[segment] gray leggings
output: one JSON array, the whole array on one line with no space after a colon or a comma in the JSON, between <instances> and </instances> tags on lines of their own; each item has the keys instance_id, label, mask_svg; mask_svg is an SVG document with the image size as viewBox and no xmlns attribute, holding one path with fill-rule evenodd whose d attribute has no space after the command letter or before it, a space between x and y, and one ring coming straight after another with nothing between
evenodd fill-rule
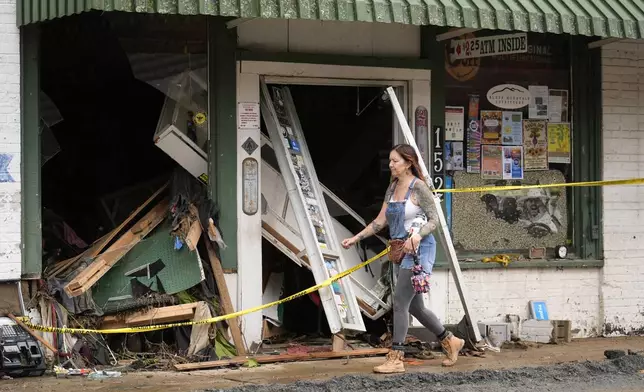
<instances>
[{"instance_id":1,"label":"gray leggings","mask_svg":"<svg viewBox=\"0 0 644 392\"><path fill-rule=\"evenodd\" d=\"M434 313L425 307L421 295L416 294L410 280L414 273L409 269L405 269L399 268L398 277L395 289L393 306L394 310L393 331L393 344L404 344L407 335L409 324L409 314L415 317L424 327L437 336L441 335L445 330L438 318Z\"/></svg>"}]
</instances>

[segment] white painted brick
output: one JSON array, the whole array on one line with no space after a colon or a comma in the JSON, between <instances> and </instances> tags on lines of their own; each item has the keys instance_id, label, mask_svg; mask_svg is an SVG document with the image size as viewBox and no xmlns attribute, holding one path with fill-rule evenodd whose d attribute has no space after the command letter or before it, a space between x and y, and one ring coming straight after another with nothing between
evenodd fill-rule
<instances>
[{"instance_id":1,"label":"white painted brick","mask_svg":"<svg viewBox=\"0 0 644 392\"><path fill-rule=\"evenodd\" d=\"M604 324L608 326L608 334L621 334L644 328L643 306L644 302L644 226L641 222L644 217L644 186L621 186L603 189L604 202L603 207L604 253L605 266L601 272L602 276L601 296L604 312ZM636 41L628 41L608 45L602 49L603 105L603 177L607 179L644 178L644 94L644 45Z\"/></svg>"},{"instance_id":2,"label":"white painted brick","mask_svg":"<svg viewBox=\"0 0 644 392\"><path fill-rule=\"evenodd\" d=\"M20 147L20 40L19 31L16 25L16 2L12 0L0 0L0 153L12 157L7 170L14 182L0 182L0 281L20 279L21 270L21 208L20 201L21 187L20 158L21 154ZM0 176L5 181L4 170Z\"/></svg>"},{"instance_id":3,"label":"white painted brick","mask_svg":"<svg viewBox=\"0 0 644 392\"><path fill-rule=\"evenodd\" d=\"M572 321L572 327L576 337L595 336L601 328L600 315L599 279L600 273L598 269L567 269L560 272L546 267L546 269L521 269L463 270L463 278L469 295L471 307L480 321L505 321L506 314L518 314L522 319L529 318L529 300L546 300L548 305L551 318L568 319ZM447 323L458 323L463 316L462 305L451 275L449 273Z\"/></svg>"}]
</instances>

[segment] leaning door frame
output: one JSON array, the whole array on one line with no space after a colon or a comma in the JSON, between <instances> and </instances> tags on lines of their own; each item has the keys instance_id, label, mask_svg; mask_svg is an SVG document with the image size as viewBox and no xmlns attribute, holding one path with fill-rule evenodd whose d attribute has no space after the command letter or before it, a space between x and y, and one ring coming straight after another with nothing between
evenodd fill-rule
<instances>
[{"instance_id":1,"label":"leaning door frame","mask_svg":"<svg viewBox=\"0 0 644 392\"><path fill-rule=\"evenodd\" d=\"M320 85L372 85L381 86L391 85L403 89L404 107L409 122L409 113L414 113L413 108L420 106L430 108L431 86L431 69L418 69L320 64L239 60L237 64L237 103L250 103L259 106L260 100L260 76L268 83ZM229 276L227 281L236 287L235 308L239 310L252 308L262 305L262 245L261 214L247 215L243 212L243 177L237 175L237 249L238 253L237 276ZM261 146L261 128L242 128L237 120L237 172L241 174L243 160L250 157L258 160L261 172L261 149L257 148L249 154L241 147L249 138ZM244 316L242 320L242 329L247 345L261 341L262 333L262 312L255 312ZM394 134L394 144L403 141L399 128ZM259 175L257 188L261 194L261 175ZM392 117L392 124L397 130L398 126L396 119ZM410 128L415 132L415 121L410 121Z\"/></svg>"}]
</instances>

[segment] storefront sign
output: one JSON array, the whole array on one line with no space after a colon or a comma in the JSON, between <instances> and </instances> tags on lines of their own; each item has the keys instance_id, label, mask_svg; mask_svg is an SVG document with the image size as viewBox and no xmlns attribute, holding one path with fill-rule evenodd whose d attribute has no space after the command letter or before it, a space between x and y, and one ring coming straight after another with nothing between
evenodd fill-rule
<instances>
[{"instance_id":1,"label":"storefront sign","mask_svg":"<svg viewBox=\"0 0 644 392\"><path fill-rule=\"evenodd\" d=\"M260 109L258 103L250 102L239 102L238 105L238 120L237 124L239 129L260 129Z\"/></svg>"},{"instance_id":2,"label":"storefront sign","mask_svg":"<svg viewBox=\"0 0 644 392\"><path fill-rule=\"evenodd\" d=\"M433 185L437 189L443 189L445 185L445 180L444 173L445 169L444 164L443 148L445 140L443 127L439 126L434 126L433 129L432 154L431 173ZM443 199L443 193L439 193L438 195L441 200Z\"/></svg>"},{"instance_id":3,"label":"storefront sign","mask_svg":"<svg viewBox=\"0 0 644 392\"><path fill-rule=\"evenodd\" d=\"M485 37L481 37L451 41L451 46L452 52L449 56L453 59L459 59L478 58L482 57L504 55L516 53L526 53L528 49L527 33L519 33L517 34L500 35Z\"/></svg>"},{"instance_id":4,"label":"storefront sign","mask_svg":"<svg viewBox=\"0 0 644 392\"><path fill-rule=\"evenodd\" d=\"M527 106L530 102L531 95L527 88L513 84L502 84L491 88L487 93L487 98L490 103L498 108L507 109L518 109Z\"/></svg>"}]
</instances>

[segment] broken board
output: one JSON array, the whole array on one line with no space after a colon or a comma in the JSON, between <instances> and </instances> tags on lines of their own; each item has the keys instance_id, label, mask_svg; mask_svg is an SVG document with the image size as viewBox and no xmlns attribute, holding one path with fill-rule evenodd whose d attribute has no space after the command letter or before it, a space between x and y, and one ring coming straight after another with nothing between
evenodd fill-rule
<instances>
[{"instance_id":1,"label":"broken board","mask_svg":"<svg viewBox=\"0 0 644 392\"><path fill-rule=\"evenodd\" d=\"M316 283L321 283L346 269L340 247L308 149L288 87L273 87L270 91L262 78L261 83L261 112L274 147L280 171L286 185L289 201L292 205L306 252ZM319 290L321 300L331 332L335 334L343 330L366 331L357 300L350 279L343 279Z\"/></svg>"}]
</instances>

